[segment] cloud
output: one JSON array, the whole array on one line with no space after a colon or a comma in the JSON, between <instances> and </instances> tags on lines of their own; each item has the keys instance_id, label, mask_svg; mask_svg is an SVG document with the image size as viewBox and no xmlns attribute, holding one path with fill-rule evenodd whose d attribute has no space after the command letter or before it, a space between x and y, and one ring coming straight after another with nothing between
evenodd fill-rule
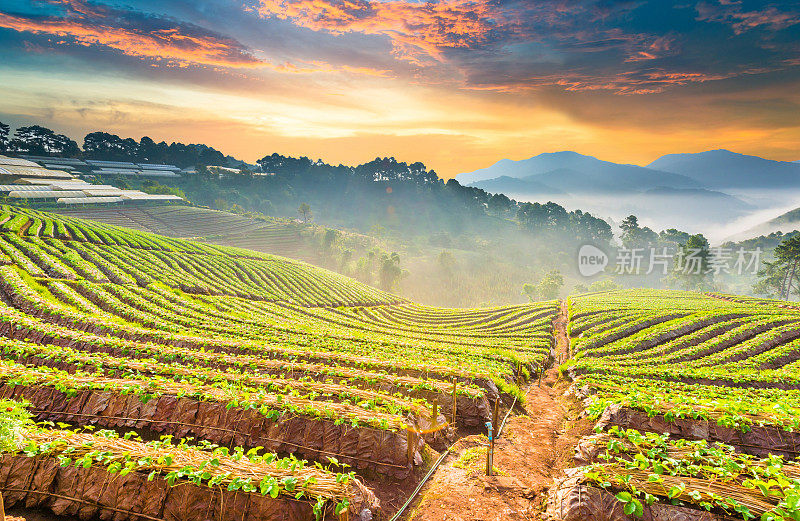
<instances>
[{"instance_id":1,"label":"cloud","mask_svg":"<svg viewBox=\"0 0 800 521\"><path fill-rule=\"evenodd\" d=\"M576 71L520 78L515 82L506 81L495 83L488 81L471 83L462 87L466 89L512 93L537 90L546 87L558 87L568 92L609 91L618 95L641 95L662 93L670 88L730 79L748 75L763 74L780 69L760 68L753 68L724 72L672 71L656 68L607 74L601 74Z\"/></svg>"},{"instance_id":2,"label":"cloud","mask_svg":"<svg viewBox=\"0 0 800 521\"><path fill-rule=\"evenodd\" d=\"M591 73L581 73L583 56L594 54L603 58L592 58L596 70L613 60L619 64L654 61L679 53L680 47L674 35L625 30L612 24L616 19L628 17L642 2L609 2L602 0L558 0L546 2L487 0L445 0L421 2L412 0L260 0L255 9L263 18L285 20L304 28L333 35L360 34L387 38L392 43L394 57L420 67L414 82L436 84L449 83L469 89L514 92L530 90L543 85L561 85L570 90L605 88L624 93L659 92L667 82L656 88L641 88L637 80L625 86L625 73L616 74L616 81L590 84ZM544 62L560 65L559 70L548 72Z\"/></svg>"},{"instance_id":3,"label":"cloud","mask_svg":"<svg viewBox=\"0 0 800 521\"><path fill-rule=\"evenodd\" d=\"M0 8L0 111L12 115L11 120L59 127L65 120L81 131L104 129L124 135L146 132L165 139L206 141L252 159L274 150L305 156L329 155L333 161L351 162L351 157L402 154L406 160L421 159L450 175L504 157L524 158L543 151L568 147L630 161L690 147L725 148L725 141L796 155L800 129L792 118L800 101L800 27L785 3L762 0L695 0L680 4L655 0L216 0L193 2L182 0L8 0Z\"/></svg>"},{"instance_id":4,"label":"cloud","mask_svg":"<svg viewBox=\"0 0 800 521\"><path fill-rule=\"evenodd\" d=\"M734 34L740 35L749 30L762 27L774 32L781 30L800 23L800 14L793 12L783 12L772 6L767 6L761 10L746 11L742 9L741 2L732 2L728 0L720 0L720 5L715 5L702 2L698 4L696 8L698 13L697 20L725 23L732 27Z\"/></svg>"},{"instance_id":5,"label":"cloud","mask_svg":"<svg viewBox=\"0 0 800 521\"><path fill-rule=\"evenodd\" d=\"M429 63L430 58L439 61L443 59L441 51L446 48L464 48L485 42L489 39L494 26L503 13L490 0L449 0L425 2L417 2L398 0L261 0L255 10L263 17L277 17L316 31L326 31L333 34L341 34L351 32L388 37L392 43L395 56L420 64Z\"/></svg>"},{"instance_id":6,"label":"cloud","mask_svg":"<svg viewBox=\"0 0 800 521\"><path fill-rule=\"evenodd\" d=\"M248 68L261 67L266 64L234 39L221 36L199 27L165 18L141 15L132 11L126 11L90 4L82 0L65 0L50 2L65 10L62 15L26 15L9 13L0 11L0 27L23 33L30 33L50 38L57 45L69 44L104 48L120 52L126 55L148 60L154 63L180 67L193 66L236 68Z\"/></svg>"}]
</instances>

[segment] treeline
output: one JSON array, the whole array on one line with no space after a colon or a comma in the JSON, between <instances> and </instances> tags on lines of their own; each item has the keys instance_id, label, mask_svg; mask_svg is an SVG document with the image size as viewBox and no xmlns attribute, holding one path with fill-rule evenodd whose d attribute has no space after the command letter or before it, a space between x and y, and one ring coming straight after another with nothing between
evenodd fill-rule
<instances>
[{"instance_id":1,"label":"treeline","mask_svg":"<svg viewBox=\"0 0 800 521\"><path fill-rule=\"evenodd\" d=\"M520 228L539 237L570 243L585 241L607 243L613 238L609 223L580 211L570 212L555 203L520 203L502 194L491 194L479 188L462 186L454 178L445 182L421 162L407 163L391 158L379 158L357 166L333 165L303 157L296 158L272 154L259 160L260 174L246 172L221 178L210 173L183 179L181 188L192 201L222 209L233 204L246 208L258 209L272 215L297 216L300 204L307 203L318 221L377 234L388 233L407 239L423 235L433 246L471 248L474 236L494 236L505 227Z\"/></svg>"},{"instance_id":2,"label":"treeline","mask_svg":"<svg viewBox=\"0 0 800 521\"><path fill-rule=\"evenodd\" d=\"M465 232L493 234L513 220L523 229L543 237L607 243L612 239L611 228L606 222L581 211L570 212L555 203L520 203L500 194L491 194L479 188L461 186L454 178L446 182L420 162L406 163L390 158L379 158L357 166L333 165L305 157L295 158L274 153L259 160L257 168L252 168L206 145L158 142L146 136L138 140L100 131L87 133L81 147L69 137L38 125L19 127L11 135L9 126L0 122L0 151L15 154L69 157L115 161L167 163L182 167L196 166L200 174L169 182L182 191L192 202L224 210L235 207L280 216L296 216L298 206L303 203L310 205L314 215L325 223L369 231L381 228L406 238L420 235L439 234L431 240L449 242ZM205 169L211 165L244 167L240 174L223 176Z\"/></svg>"},{"instance_id":3,"label":"treeline","mask_svg":"<svg viewBox=\"0 0 800 521\"><path fill-rule=\"evenodd\" d=\"M244 163L234 159L207 145L157 142L146 136L137 141L132 138L122 138L116 135L100 131L87 134L84 138L82 147L66 135L59 134L48 128L37 125L18 127L12 134L9 125L0 122L0 153L88 159L140 163L167 163L184 168L210 165L231 166L238 166Z\"/></svg>"}]
</instances>

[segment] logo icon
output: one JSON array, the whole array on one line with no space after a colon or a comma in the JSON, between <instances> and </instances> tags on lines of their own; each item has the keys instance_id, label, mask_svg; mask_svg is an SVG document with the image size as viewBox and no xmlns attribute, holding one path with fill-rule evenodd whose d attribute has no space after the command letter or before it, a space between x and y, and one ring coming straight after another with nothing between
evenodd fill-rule
<instances>
[{"instance_id":1,"label":"logo icon","mask_svg":"<svg viewBox=\"0 0 800 521\"><path fill-rule=\"evenodd\" d=\"M578 266L580 274L585 277L590 277L603 271L608 264L609 259L605 252L592 245L582 245L578 253Z\"/></svg>"}]
</instances>

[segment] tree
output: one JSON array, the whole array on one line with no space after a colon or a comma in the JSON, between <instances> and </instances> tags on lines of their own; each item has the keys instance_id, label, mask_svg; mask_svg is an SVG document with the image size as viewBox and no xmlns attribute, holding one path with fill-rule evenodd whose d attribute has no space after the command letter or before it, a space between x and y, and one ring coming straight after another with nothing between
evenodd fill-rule
<instances>
[{"instance_id":1,"label":"tree","mask_svg":"<svg viewBox=\"0 0 800 521\"><path fill-rule=\"evenodd\" d=\"M774 250L775 262L765 262L765 267L757 274L762 278L754 287L759 293L770 294L772 289L776 290L775 294L780 298L789 299L793 289L796 294L798 290L794 285L800 277L800 235L795 235L781 242Z\"/></svg>"},{"instance_id":2,"label":"tree","mask_svg":"<svg viewBox=\"0 0 800 521\"><path fill-rule=\"evenodd\" d=\"M373 266L375 261L376 253L374 250L369 250L367 254L359 259L356 264L356 276L363 282L370 284L373 282Z\"/></svg>"},{"instance_id":3,"label":"tree","mask_svg":"<svg viewBox=\"0 0 800 521\"><path fill-rule=\"evenodd\" d=\"M10 142L8 148L14 152L24 154L50 156L50 155L72 157L76 157L80 154L80 150L76 142L64 135L56 133L50 129L36 125L17 128L14 134L14 138Z\"/></svg>"},{"instance_id":4,"label":"tree","mask_svg":"<svg viewBox=\"0 0 800 521\"><path fill-rule=\"evenodd\" d=\"M566 210L558 204L551 202L544 204L527 202L520 204L517 214L517 219L520 225L532 232L536 233L547 232L554 235L566 232L567 225L569 221L569 216Z\"/></svg>"},{"instance_id":5,"label":"tree","mask_svg":"<svg viewBox=\"0 0 800 521\"><path fill-rule=\"evenodd\" d=\"M515 206L515 203L505 195L501 193L497 193L490 196L488 199L487 207L490 213L502 217L507 217Z\"/></svg>"},{"instance_id":6,"label":"tree","mask_svg":"<svg viewBox=\"0 0 800 521\"><path fill-rule=\"evenodd\" d=\"M84 138L84 142L83 149L85 158L112 161L133 162L137 161L137 155L139 144L132 138L123 139L116 135L103 132L94 132L87 134Z\"/></svg>"},{"instance_id":7,"label":"tree","mask_svg":"<svg viewBox=\"0 0 800 521\"><path fill-rule=\"evenodd\" d=\"M622 243L625 248L645 248L658 242L659 236L653 230L648 227L639 227L638 218L634 215L630 215L624 219L620 225L622 232L621 239Z\"/></svg>"},{"instance_id":8,"label":"tree","mask_svg":"<svg viewBox=\"0 0 800 521\"><path fill-rule=\"evenodd\" d=\"M451 278L453 275L453 271L456 265L456 260L452 253L446 250L442 250L437 257L437 263L441 271L447 278Z\"/></svg>"},{"instance_id":9,"label":"tree","mask_svg":"<svg viewBox=\"0 0 800 521\"><path fill-rule=\"evenodd\" d=\"M558 270L552 270L546 274L539 283L537 287L537 293L542 300L549 300L557 298L560 290L564 283L563 277Z\"/></svg>"},{"instance_id":10,"label":"tree","mask_svg":"<svg viewBox=\"0 0 800 521\"><path fill-rule=\"evenodd\" d=\"M309 204L304 202L299 205L298 212L302 217L304 222L307 223L313 218L313 214Z\"/></svg>"},{"instance_id":11,"label":"tree","mask_svg":"<svg viewBox=\"0 0 800 521\"><path fill-rule=\"evenodd\" d=\"M605 221L580 210L576 210L569 213L569 232L570 236L574 236L576 241L582 244L609 244L613 237L613 233L610 225Z\"/></svg>"},{"instance_id":12,"label":"tree","mask_svg":"<svg viewBox=\"0 0 800 521\"><path fill-rule=\"evenodd\" d=\"M620 227L622 232L621 239L623 246L630 247L637 242L640 229L638 218L634 215L630 215L621 222Z\"/></svg>"},{"instance_id":13,"label":"tree","mask_svg":"<svg viewBox=\"0 0 800 521\"><path fill-rule=\"evenodd\" d=\"M330 252L333 248L339 236L339 231L331 228L327 228L323 236L322 241L322 247L326 252Z\"/></svg>"},{"instance_id":14,"label":"tree","mask_svg":"<svg viewBox=\"0 0 800 521\"><path fill-rule=\"evenodd\" d=\"M661 242L667 245L671 245L680 246L684 245L690 238L691 234L673 228L669 228L671 229L664 230L659 233L659 238Z\"/></svg>"},{"instance_id":15,"label":"tree","mask_svg":"<svg viewBox=\"0 0 800 521\"><path fill-rule=\"evenodd\" d=\"M622 289L622 286L610 279L601 279L603 280L598 280L591 283L588 289L593 292L606 291L611 291L618 290Z\"/></svg>"},{"instance_id":16,"label":"tree","mask_svg":"<svg viewBox=\"0 0 800 521\"><path fill-rule=\"evenodd\" d=\"M522 294L528 297L529 302L533 302L536 300L537 290L536 285L529 283L524 283L522 290Z\"/></svg>"},{"instance_id":17,"label":"tree","mask_svg":"<svg viewBox=\"0 0 800 521\"><path fill-rule=\"evenodd\" d=\"M710 289L711 285L709 279L709 265L710 253L708 240L701 234L690 236L684 245L677 251L675 264L673 270L665 281L670 287L679 287L683 289L701 291Z\"/></svg>"},{"instance_id":18,"label":"tree","mask_svg":"<svg viewBox=\"0 0 800 521\"><path fill-rule=\"evenodd\" d=\"M390 254L383 254L381 260L381 265L379 273L379 279L381 288L385 291L390 291L402 277L404 273L400 266L400 256L396 253Z\"/></svg>"},{"instance_id":19,"label":"tree","mask_svg":"<svg viewBox=\"0 0 800 521\"><path fill-rule=\"evenodd\" d=\"M349 270L349 265L353 255L353 250L349 249L345 249L341 251L339 266L339 272L344 274L348 274Z\"/></svg>"},{"instance_id":20,"label":"tree","mask_svg":"<svg viewBox=\"0 0 800 521\"><path fill-rule=\"evenodd\" d=\"M789 265L776 260L775 262L764 261L764 265L758 272L759 280L753 284L753 292L758 295L763 295L774 298L783 298L783 295L787 293L786 288L790 287L789 293L793 293L797 294L800 290L800 282L797 281L798 277L793 277L794 281L789 285L788 283Z\"/></svg>"},{"instance_id":21,"label":"tree","mask_svg":"<svg viewBox=\"0 0 800 521\"><path fill-rule=\"evenodd\" d=\"M9 138L10 126L1 122L0 123L0 152L5 152L8 148L9 142Z\"/></svg>"},{"instance_id":22,"label":"tree","mask_svg":"<svg viewBox=\"0 0 800 521\"><path fill-rule=\"evenodd\" d=\"M136 155L138 162L163 163L169 162L167 158L167 150L168 148L165 142L157 143L148 136L141 137L141 139L137 148Z\"/></svg>"}]
</instances>

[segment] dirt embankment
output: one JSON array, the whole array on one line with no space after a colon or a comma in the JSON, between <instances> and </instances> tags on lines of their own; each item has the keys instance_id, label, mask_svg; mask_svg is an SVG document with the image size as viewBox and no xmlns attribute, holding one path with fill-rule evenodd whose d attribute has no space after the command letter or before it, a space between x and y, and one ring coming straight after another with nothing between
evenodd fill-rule
<instances>
[{"instance_id":1,"label":"dirt embankment","mask_svg":"<svg viewBox=\"0 0 800 521\"><path fill-rule=\"evenodd\" d=\"M570 466L574 448L580 437L591 431L591 421L577 419L582 410L581 403L564 395L570 383L560 375L557 365L548 369L540 385L535 381L526 388L525 415L511 414L495 446L494 465L497 471L494 476L485 476L487 438L483 436L470 436L459 440L421 493L417 504L404 519L415 521L471 521L540 520L547 489L563 468ZM566 333L567 313L566 302L562 302L559 314L554 321L554 333L556 337L555 360L562 361L568 359L568 338Z\"/></svg>"}]
</instances>

